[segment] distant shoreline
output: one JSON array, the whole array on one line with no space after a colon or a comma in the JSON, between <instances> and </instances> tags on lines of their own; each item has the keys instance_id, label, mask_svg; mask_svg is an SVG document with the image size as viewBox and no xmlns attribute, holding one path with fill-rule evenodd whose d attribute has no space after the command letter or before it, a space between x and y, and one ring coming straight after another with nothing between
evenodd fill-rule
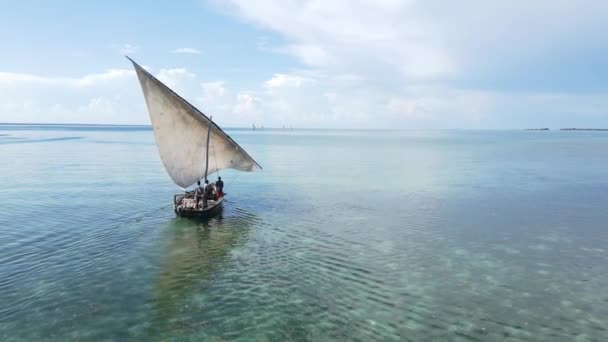
<instances>
[{"instance_id":1,"label":"distant shoreline","mask_svg":"<svg viewBox=\"0 0 608 342\"><path fill-rule=\"evenodd\" d=\"M483 129L475 128L468 129L468 128L404 128L400 129L394 128L332 128L328 127L324 128L293 128L267 127L263 129L258 129L254 130L250 127L226 127L225 129L231 130L248 131L258 131L263 132L264 130L275 131L293 131L291 130L306 131L310 130L314 131L321 130L333 131L331 130L350 131L522 131L553 131L549 128L527 128L523 129L509 128L502 129L492 128ZM138 124L111 124L89 123L28 123L0 122L0 126L23 126L56 127L107 128L120 128L145 129L152 129L152 125ZM608 128L561 128L552 130L567 131L608 131Z\"/></svg>"},{"instance_id":2,"label":"distant shoreline","mask_svg":"<svg viewBox=\"0 0 608 342\"><path fill-rule=\"evenodd\" d=\"M561 128L558 130L563 131L608 131L608 129L600 128ZM552 129L546 128L530 128L526 129L523 130L527 131L549 131Z\"/></svg>"},{"instance_id":3,"label":"distant shoreline","mask_svg":"<svg viewBox=\"0 0 608 342\"><path fill-rule=\"evenodd\" d=\"M562 128L559 130L564 131L608 131L608 129L598 128Z\"/></svg>"},{"instance_id":4,"label":"distant shoreline","mask_svg":"<svg viewBox=\"0 0 608 342\"><path fill-rule=\"evenodd\" d=\"M123 124L110 124L88 123L16 123L0 122L0 125L28 126L97 126L120 127L152 127L151 125Z\"/></svg>"}]
</instances>

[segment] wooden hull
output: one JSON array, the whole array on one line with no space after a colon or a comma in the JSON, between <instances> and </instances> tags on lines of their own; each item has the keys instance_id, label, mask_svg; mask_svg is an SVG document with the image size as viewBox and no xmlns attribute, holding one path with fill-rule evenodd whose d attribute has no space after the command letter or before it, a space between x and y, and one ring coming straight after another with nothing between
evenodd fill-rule
<instances>
[{"instance_id":1,"label":"wooden hull","mask_svg":"<svg viewBox=\"0 0 608 342\"><path fill-rule=\"evenodd\" d=\"M175 214L179 217L188 217L207 218L212 217L218 214L222 210L223 197L220 197L217 201L213 200L208 200L207 208L184 208L176 204L174 206L174 210Z\"/></svg>"}]
</instances>

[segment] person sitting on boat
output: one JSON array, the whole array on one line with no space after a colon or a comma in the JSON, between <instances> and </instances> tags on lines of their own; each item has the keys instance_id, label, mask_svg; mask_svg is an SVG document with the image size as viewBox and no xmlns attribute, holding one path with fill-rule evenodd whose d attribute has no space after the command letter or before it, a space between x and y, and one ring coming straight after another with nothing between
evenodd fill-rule
<instances>
[{"instance_id":1,"label":"person sitting on boat","mask_svg":"<svg viewBox=\"0 0 608 342\"><path fill-rule=\"evenodd\" d=\"M216 186L216 199L218 199L224 195L223 190L224 183L223 182L221 178L221 177L218 176L218 179L215 184Z\"/></svg>"}]
</instances>

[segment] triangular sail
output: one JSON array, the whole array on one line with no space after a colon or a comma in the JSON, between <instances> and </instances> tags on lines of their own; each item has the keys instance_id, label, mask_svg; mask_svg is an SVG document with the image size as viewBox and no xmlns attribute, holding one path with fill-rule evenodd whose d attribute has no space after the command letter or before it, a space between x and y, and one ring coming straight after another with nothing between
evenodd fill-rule
<instances>
[{"instance_id":1,"label":"triangular sail","mask_svg":"<svg viewBox=\"0 0 608 342\"><path fill-rule=\"evenodd\" d=\"M242 171L251 171L262 168L254 159L231 138L205 115L129 58L133 64L140 82L153 128L157 146L161 160L167 172L175 183L182 188L186 188L205 177L205 172L207 141L207 136L209 131L209 175L219 170L230 168Z\"/></svg>"}]
</instances>

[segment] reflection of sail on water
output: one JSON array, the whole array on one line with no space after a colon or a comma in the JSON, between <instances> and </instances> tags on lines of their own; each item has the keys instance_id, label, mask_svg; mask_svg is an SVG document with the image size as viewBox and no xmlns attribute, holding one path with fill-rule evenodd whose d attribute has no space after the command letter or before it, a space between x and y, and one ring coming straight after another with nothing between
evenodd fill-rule
<instances>
[{"instance_id":1,"label":"reflection of sail on water","mask_svg":"<svg viewBox=\"0 0 608 342\"><path fill-rule=\"evenodd\" d=\"M186 188L205 177L205 166L207 159L207 137L209 133L209 174L222 169L230 168L242 171L251 171L261 168L254 159L220 128L205 115L166 86L136 63L131 60L137 73L147 105L160 157L167 172L175 183L182 188Z\"/></svg>"},{"instance_id":2,"label":"reflection of sail on water","mask_svg":"<svg viewBox=\"0 0 608 342\"><path fill-rule=\"evenodd\" d=\"M162 263L162 267L155 285L155 293L153 334L162 334L163 329L186 313L184 308L186 304L189 309L194 311L193 315L205 308L197 309L192 301L192 297L202 293L213 277L213 273L221 271L223 267L229 267L228 260L232 251L242 245L247 240L251 227L259 218L249 213L239 210L235 214L217 221L199 223L187 220L171 220L169 230L173 235L167 247Z\"/></svg>"}]
</instances>

